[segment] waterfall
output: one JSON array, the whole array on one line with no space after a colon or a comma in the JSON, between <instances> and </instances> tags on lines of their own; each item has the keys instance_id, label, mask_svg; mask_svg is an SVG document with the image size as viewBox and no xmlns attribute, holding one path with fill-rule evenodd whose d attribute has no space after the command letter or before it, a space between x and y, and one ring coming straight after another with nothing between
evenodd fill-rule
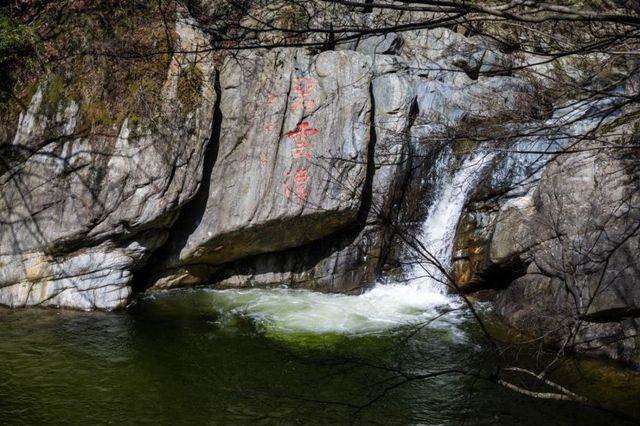
<instances>
[{"instance_id":1,"label":"waterfall","mask_svg":"<svg viewBox=\"0 0 640 426\"><path fill-rule=\"evenodd\" d=\"M446 278L441 272L440 268L446 270L450 268L456 229L466 202L492 164L496 154L490 150L485 150L482 146L473 152L465 155L460 161L460 167L455 167L456 159L450 147L446 147L439 159L435 162L436 180L432 198L432 202L418 238L419 244L426 249L433 261L426 261L419 253L408 274L409 280L423 291L445 291Z\"/></svg>"}]
</instances>

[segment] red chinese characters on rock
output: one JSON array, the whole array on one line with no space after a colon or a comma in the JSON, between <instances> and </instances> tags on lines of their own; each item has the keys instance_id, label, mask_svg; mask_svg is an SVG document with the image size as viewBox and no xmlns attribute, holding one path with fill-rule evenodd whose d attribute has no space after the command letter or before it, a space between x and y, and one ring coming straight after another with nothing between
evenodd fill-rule
<instances>
[{"instance_id":1,"label":"red chinese characters on rock","mask_svg":"<svg viewBox=\"0 0 640 426\"><path fill-rule=\"evenodd\" d=\"M310 142L311 137L318 135L320 131L312 126L308 121L300 121L294 130L287 133L287 137L292 140L294 144L292 152L292 158L303 162L302 166L297 168L295 172L290 172L286 173L283 183L284 192L287 199L291 199L293 194L295 199L302 201L306 201L309 196L308 186L311 179L306 162L313 157L313 148ZM304 113L312 112L316 105L315 100L310 99L318 85L318 80L311 77L306 77L302 78L295 78L293 82L293 88L296 98L290 109L294 113L300 111Z\"/></svg>"},{"instance_id":2,"label":"red chinese characters on rock","mask_svg":"<svg viewBox=\"0 0 640 426\"><path fill-rule=\"evenodd\" d=\"M319 134L319 130L311 127L311 125L305 121L297 125L296 130L287 133L288 137L293 140L295 144L293 150L293 158L304 158L308 159L312 158L312 147L309 142L309 138Z\"/></svg>"},{"instance_id":3,"label":"red chinese characters on rock","mask_svg":"<svg viewBox=\"0 0 640 426\"><path fill-rule=\"evenodd\" d=\"M308 196L307 185L310 179L310 176L306 168L298 168L293 178L294 182L294 189L295 194L299 199L306 200Z\"/></svg>"},{"instance_id":4,"label":"red chinese characters on rock","mask_svg":"<svg viewBox=\"0 0 640 426\"><path fill-rule=\"evenodd\" d=\"M289 179L291 176L291 172L287 173L283 184L285 192L285 197L290 198L293 192L295 197L301 200L306 200L308 197L307 187L311 177L306 168L302 167L297 169L293 177L293 191L289 188Z\"/></svg>"},{"instance_id":5,"label":"red chinese characters on rock","mask_svg":"<svg viewBox=\"0 0 640 426\"><path fill-rule=\"evenodd\" d=\"M294 102L290 110L294 112L301 110L305 112L309 112L313 110L316 104L314 100L309 99L318 85L318 80L311 77L306 77L302 78L298 78L294 79L293 85L294 92L297 96L297 98Z\"/></svg>"}]
</instances>

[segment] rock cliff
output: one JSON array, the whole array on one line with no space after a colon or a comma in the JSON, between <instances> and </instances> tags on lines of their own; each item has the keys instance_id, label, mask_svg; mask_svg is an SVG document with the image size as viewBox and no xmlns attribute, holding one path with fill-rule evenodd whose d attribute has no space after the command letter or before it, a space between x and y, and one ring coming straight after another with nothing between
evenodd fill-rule
<instances>
[{"instance_id":1,"label":"rock cliff","mask_svg":"<svg viewBox=\"0 0 640 426\"><path fill-rule=\"evenodd\" d=\"M640 289L637 285L640 211L636 110L626 100L638 95L633 65L618 62L604 52L556 59L552 64L539 52L514 48L501 40L452 27L363 34L336 45L314 33L268 49L214 49L207 27L221 10L195 2L188 8L150 12L142 7L136 32L149 46L155 72L113 62L85 62L27 78L19 91L25 105L3 109L0 215L0 304L13 307L43 305L82 309L112 309L125 306L135 291L196 285L305 287L323 291L362 291L382 275L401 277L403 262L412 257L402 233L415 232L434 193L434 177L485 151L486 163L466 205L455 241L453 276L464 290L498 289L495 305L507 322L559 345L595 352L639 364ZM293 11L264 7L260 19L294 27L300 19ZM254 29L246 16L233 15L247 32L241 37L273 44L273 35ZM344 15L358 24L377 22L381 15L356 13ZM123 88L125 96L114 90L96 100L90 86ZM422 13L397 16L396 25L414 21ZM524 31L515 34L525 46L534 35ZM115 14L114 21L134 20L138 18ZM613 156L605 148L622 146Z\"/></svg>"}]
</instances>

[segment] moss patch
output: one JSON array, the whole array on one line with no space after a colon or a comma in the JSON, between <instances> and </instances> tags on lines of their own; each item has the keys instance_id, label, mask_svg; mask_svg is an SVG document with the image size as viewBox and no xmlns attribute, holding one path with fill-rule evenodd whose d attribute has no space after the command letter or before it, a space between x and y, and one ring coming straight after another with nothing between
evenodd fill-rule
<instances>
[{"instance_id":1,"label":"moss patch","mask_svg":"<svg viewBox=\"0 0 640 426\"><path fill-rule=\"evenodd\" d=\"M31 28L12 19L0 10L0 111L5 112L10 107L9 101L13 93L13 87L17 79L20 68L31 66L33 59L38 47L38 40Z\"/></svg>"},{"instance_id":2,"label":"moss patch","mask_svg":"<svg viewBox=\"0 0 640 426\"><path fill-rule=\"evenodd\" d=\"M46 81L44 86L47 111L53 113L63 104L72 101L80 105L80 132L110 134L128 117L135 123L142 117L152 118L160 112L158 106L162 99L161 92L166 78L176 37L173 25L175 12L173 3L161 4L139 0L124 3L114 0L96 2L73 0L62 4L50 1L35 19L19 15L12 17L12 22L26 22L11 29L16 35L6 42L0 41L0 51L3 45L22 45L32 38L40 41L36 67L31 67L26 60L17 64L15 74L22 76L8 83L11 98L4 107L11 114L3 114L0 124L7 129L15 124L18 114L28 106L30 87L37 87L40 82ZM0 39L8 21L3 17L0 21ZM10 137L11 131L4 130L5 139ZM0 57L9 57L7 53L0 52Z\"/></svg>"},{"instance_id":3,"label":"moss patch","mask_svg":"<svg viewBox=\"0 0 640 426\"><path fill-rule=\"evenodd\" d=\"M177 94L181 107L181 111L185 115L192 111L194 111L199 103L204 77L202 71L194 64L190 64L190 65L182 69L178 81Z\"/></svg>"}]
</instances>

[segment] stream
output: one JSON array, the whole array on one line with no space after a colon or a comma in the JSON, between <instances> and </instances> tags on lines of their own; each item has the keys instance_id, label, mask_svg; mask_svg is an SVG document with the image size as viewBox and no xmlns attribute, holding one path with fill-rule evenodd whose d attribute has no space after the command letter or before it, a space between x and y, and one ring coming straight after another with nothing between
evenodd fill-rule
<instances>
[{"instance_id":1,"label":"stream","mask_svg":"<svg viewBox=\"0 0 640 426\"><path fill-rule=\"evenodd\" d=\"M391 289L384 288L361 296L327 295L295 290L181 290L158 293L140 300L125 311L110 313L27 309L0 311L0 410L4 425L60 424L239 425L326 425L330 424L405 425L594 425L633 424L614 414L575 403L534 399L513 392L476 375L486 375L496 361L477 324L453 301L438 293L416 297L409 289L392 295ZM570 362L559 371L559 379L571 389L638 417L640 380L636 374L588 361ZM520 349L517 354L518 365L531 366L540 361L534 354ZM432 322L426 319L448 312ZM380 310L387 302L396 307ZM436 373L434 377L406 380Z\"/></svg>"}]
</instances>

